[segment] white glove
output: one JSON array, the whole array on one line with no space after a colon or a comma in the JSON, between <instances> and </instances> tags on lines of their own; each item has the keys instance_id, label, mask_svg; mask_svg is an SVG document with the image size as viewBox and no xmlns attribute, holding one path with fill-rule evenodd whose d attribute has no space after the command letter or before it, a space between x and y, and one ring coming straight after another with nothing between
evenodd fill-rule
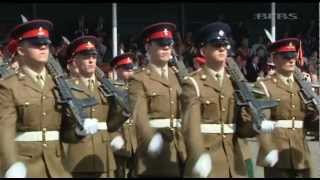
<instances>
[{"instance_id":1,"label":"white glove","mask_svg":"<svg viewBox=\"0 0 320 180\"><path fill-rule=\"evenodd\" d=\"M161 134L160 133L156 133L152 138L150 142L149 141L148 149L148 153L150 153L150 154L155 156L160 154L163 144L163 139Z\"/></svg>"},{"instance_id":2,"label":"white glove","mask_svg":"<svg viewBox=\"0 0 320 180\"><path fill-rule=\"evenodd\" d=\"M212 169L212 162L210 154L206 153L203 153L198 159L193 169L193 173L198 175L202 178L207 178L210 173Z\"/></svg>"},{"instance_id":3,"label":"white glove","mask_svg":"<svg viewBox=\"0 0 320 180\"><path fill-rule=\"evenodd\" d=\"M76 133L79 135L83 136L95 134L98 130L98 120L94 118L86 118L85 120L84 118L83 129L84 130L80 130L77 126L76 130Z\"/></svg>"},{"instance_id":4,"label":"white glove","mask_svg":"<svg viewBox=\"0 0 320 180\"><path fill-rule=\"evenodd\" d=\"M270 133L274 130L276 122L275 121L267 120L266 119L262 121L261 125L261 129L259 130L258 130L255 128L258 132L263 133Z\"/></svg>"},{"instance_id":5,"label":"white glove","mask_svg":"<svg viewBox=\"0 0 320 180\"><path fill-rule=\"evenodd\" d=\"M278 150L271 150L267 155L265 158L265 160L268 164L269 165L271 166L269 167L273 167L278 161L278 157L279 155Z\"/></svg>"},{"instance_id":6,"label":"white glove","mask_svg":"<svg viewBox=\"0 0 320 180\"><path fill-rule=\"evenodd\" d=\"M6 172L4 176L6 178L26 178L27 174L27 168L23 162L15 162L15 163L10 166L10 167Z\"/></svg>"},{"instance_id":7,"label":"white glove","mask_svg":"<svg viewBox=\"0 0 320 180\"><path fill-rule=\"evenodd\" d=\"M124 145L124 143L125 143L123 138L121 138L123 137L119 135L115 137L114 137L111 142L110 144L113 151L116 151L121 149Z\"/></svg>"}]
</instances>

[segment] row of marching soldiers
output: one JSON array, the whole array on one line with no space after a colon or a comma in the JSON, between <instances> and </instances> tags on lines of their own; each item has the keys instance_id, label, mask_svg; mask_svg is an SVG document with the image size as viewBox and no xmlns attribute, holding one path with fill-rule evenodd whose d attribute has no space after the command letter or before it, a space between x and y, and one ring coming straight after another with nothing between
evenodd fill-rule
<instances>
[{"instance_id":1,"label":"row of marching soldiers","mask_svg":"<svg viewBox=\"0 0 320 180\"><path fill-rule=\"evenodd\" d=\"M255 84L257 98L278 100L279 105L263 112L266 118L262 120L260 129L254 128L250 108L237 106L234 83L226 69L231 31L230 27L226 24L218 22L206 25L199 30L195 42L201 55L207 60L198 70L179 80L177 75L178 71L176 67L168 66L168 62L172 57L173 38L176 27L173 23L156 23L145 28L140 35L148 56L149 64L133 73L132 54L123 54L113 59L112 64L117 71L120 82L114 82L114 86L127 90L131 114L124 112L110 94L102 93L101 83L95 74L97 53L96 48L96 38L92 36L82 36L71 41L67 48L66 58L69 76L68 81L74 86L73 93L78 98L94 97L99 104L87 108L88 118L84 119L83 128L79 128L69 110L59 103L59 96L54 79L46 67L49 57L50 35L54 27L50 21L38 19L24 22L16 26L10 33L10 45L13 50L11 64L16 72L0 81L0 136L1 168L3 177L233 177L248 177L248 169L252 168L251 157L245 138L256 137L260 145L257 164L264 167L265 177L311 177L311 169L310 152L305 140L305 124L315 123L317 112L313 108L304 104L298 93L300 89L293 76L299 43L293 38L280 40L271 44L268 49L272 53L277 72L270 77L259 81Z\"/></svg>"}]
</instances>

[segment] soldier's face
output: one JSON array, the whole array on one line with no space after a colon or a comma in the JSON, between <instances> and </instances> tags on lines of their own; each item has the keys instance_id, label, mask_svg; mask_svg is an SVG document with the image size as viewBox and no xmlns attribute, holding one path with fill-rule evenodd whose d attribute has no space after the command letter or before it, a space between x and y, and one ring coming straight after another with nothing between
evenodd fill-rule
<instances>
[{"instance_id":1,"label":"soldier's face","mask_svg":"<svg viewBox=\"0 0 320 180\"><path fill-rule=\"evenodd\" d=\"M75 59L76 66L78 69L80 74L85 77L91 77L95 72L96 68L96 64L97 56L95 55L87 55L77 54L75 57L76 61Z\"/></svg>"},{"instance_id":2,"label":"soldier's face","mask_svg":"<svg viewBox=\"0 0 320 180\"><path fill-rule=\"evenodd\" d=\"M279 55L275 55L274 58L275 56L275 60L274 62L276 66L277 71L282 72L293 72L295 68L296 60L296 58L285 58Z\"/></svg>"},{"instance_id":3,"label":"soldier's face","mask_svg":"<svg viewBox=\"0 0 320 180\"><path fill-rule=\"evenodd\" d=\"M150 42L152 43L147 44L147 50L150 55L151 61L156 61L166 63L171 59L172 55L172 53L173 45L169 45L161 46L158 44L154 42Z\"/></svg>"},{"instance_id":4,"label":"soldier's face","mask_svg":"<svg viewBox=\"0 0 320 180\"><path fill-rule=\"evenodd\" d=\"M48 61L49 53L49 46L48 44L36 45L32 44L27 41L26 41L22 43L21 46L18 47L19 51L18 53L22 56L29 60L35 61L41 63L45 63Z\"/></svg>"},{"instance_id":5,"label":"soldier's face","mask_svg":"<svg viewBox=\"0 0 320 180\"><path fill-rule=\"evenodd\" d=\"M120 68L122 67L118 68L117 69L117 74L120 79L126 80L126 81L130 79L130 78L133 74L133 70L131 69Z\"/></svg>"},{"instance_id":6,"label":"soldier's face","mask_svg":"<svg viewBox=\"0 0 320 180\"><path fill-rule=\"evenodd\" d=\"M209 60L207 61L222 62L226 61L228 52L226 46L218 46L210 44L208 44L201 48L202 54Z\"/></svg>"}]
</instances>

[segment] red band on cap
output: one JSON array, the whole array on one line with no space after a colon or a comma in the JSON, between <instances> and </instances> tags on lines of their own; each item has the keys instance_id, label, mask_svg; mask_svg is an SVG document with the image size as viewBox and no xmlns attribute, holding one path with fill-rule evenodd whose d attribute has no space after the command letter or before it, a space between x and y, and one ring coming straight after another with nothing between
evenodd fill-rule
<instances>
[{"instance_id":1,"label":"red band on cap","mask_svg":"<svg viewBox=\"0 0 320 180\"><path fill-rule=\"evenodd\" d=\"M129 64L132 64L133 63L131 59L132 58L126 57L128 58L123 59L119 61L118 60L117 66Z\"/></svg>"},{"instance_id":2,"label":"red band on cap","mask_svg":"<svg viewBox=\"0 0 320 180\"><path fill-rule=\"evenodd\" d=\"M193 58L196 59L194 60L200 64L205 64L206 63L206 59L202 57L197 57Z\"/></svg>"},{"instance_id":3,"label":"red band on cap","mask_svg":"<svg viewBox=\"0 0 320 180\"><path fill-rule=\"evenodd\" d=\"M167 38L172 39L173 37L173 36L172 32L167 30L168 29L165 29L162 31L155 32L149 35L149 37L147 37L147 41L150 40L156 39Z\"/></svg>"},{"instance_id":4,"label":"red band on cap","mask_svg":"<svg viewBox=\"0 0 320 180\"><path fill-rule=\"evenodd\" d=\"M95 49L95 47L91 42L87 42L87 43L80 44L74 51L74 53L76 53L80 52L84 50Z\"/></svg>"},{"instance_id":5,"label":"red band on cap","mask_svg":"<svg viewBox=\"0 0 320 180\"><path fill-rule=\"evenodd\" d=\"M282 46L275 50L278 52L287 52L296 51L296 47L291 44L292 45Z\"/></svg>"},{"instance_id":6,"label":"red band on cap","mask_svg":"<svg viewBox=\"0 0 320 180\"><path fill-rule=\"evenodd\" d=\"M38 36L44 37L48 37L49 39L49 34L48 30L44 29L45 28L39 27L41 28L33 29L22 34L22 35L19 39L31 38L36 37L40 37Z\"/></svg>"}]
</instances>

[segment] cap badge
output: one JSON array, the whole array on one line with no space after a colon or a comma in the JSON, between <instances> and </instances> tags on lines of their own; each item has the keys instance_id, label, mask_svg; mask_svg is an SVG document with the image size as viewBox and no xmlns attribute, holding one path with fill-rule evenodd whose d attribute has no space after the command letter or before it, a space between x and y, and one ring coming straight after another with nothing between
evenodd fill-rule
<instances>
[{"instance_id":1,"label":"cap badge","mask_svg":"<svg viewBox=\"0 0 320 180\"><path fill-rule=\"evenodd\" d=\"M221 36L224 36L224 32L225 31L221 30L217 33Z\"/></svg>"},{"instance_id":2,"label":"cap badge","mask_svg":"<svg viewBox=\"0 0 320 180\"><path fill-rule=\"evenodd\" d=\"M44 32L42 27L39 27L38 31L37 35L38 33L38 36L44 35L46 33Z\"/></svg>"},{"instance_id":3,"label":"cap badge","mask_svg":"<svg viewBox=\"0 0 320 180\"><path fill-rule=\"evenodd\" d=\"M94 48L94 45L89 41L88 40L87 45L88 50L90 48Z\"/></svg>"},{"instance_id":4,"label":"cap badge","mask_svg":"<svg viewBox=\"0 0 320 180\"><path fill-rule=\"evenodd\" d=\"M168 36L168 30L165 28L163 32L165 36Z\"/></svg>"}]
</instances>

